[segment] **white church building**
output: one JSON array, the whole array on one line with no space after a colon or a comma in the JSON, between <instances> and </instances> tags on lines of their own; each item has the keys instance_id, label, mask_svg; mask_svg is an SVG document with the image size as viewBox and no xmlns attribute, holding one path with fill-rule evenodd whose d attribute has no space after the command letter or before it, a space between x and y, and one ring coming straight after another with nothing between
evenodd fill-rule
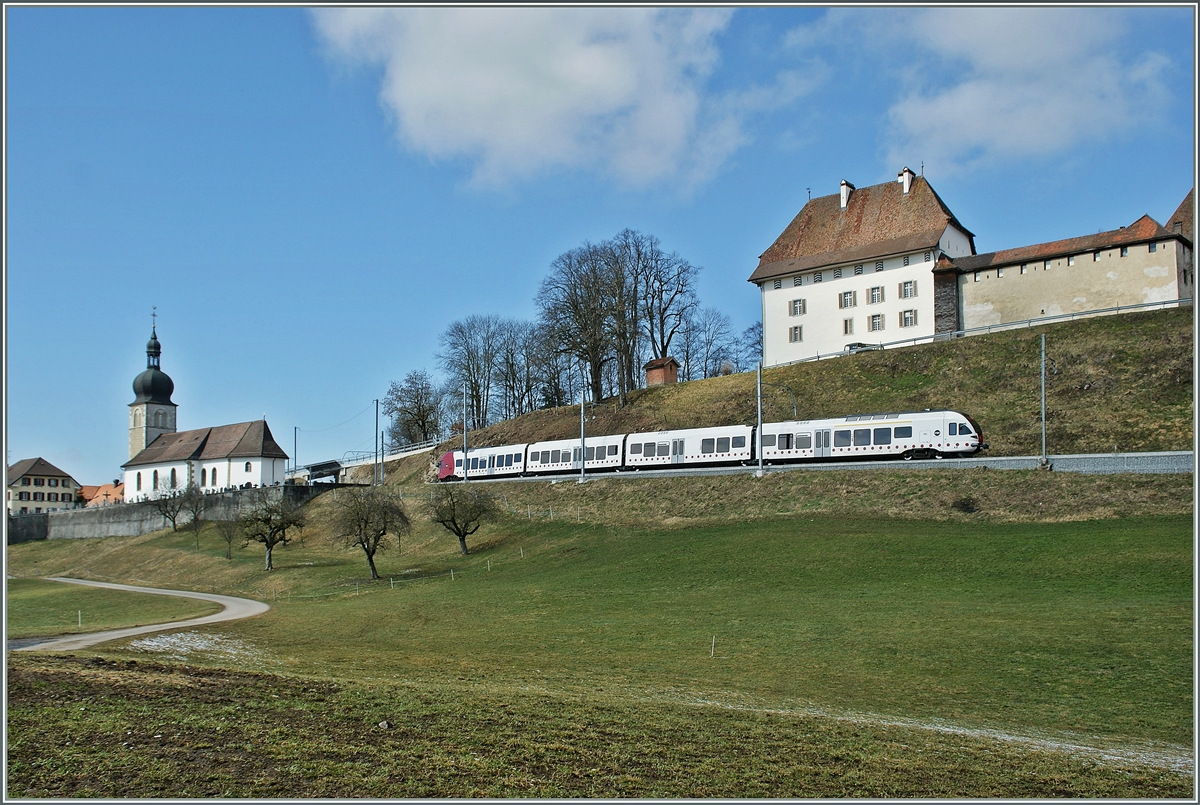
<instances>
[{"instance_id":1,"label":"white church building","mask_svg":"<svg viewBox=\"0 0 1200 805\"><path fill-rule=\"evenodd\" d=\"M160 367L161 346L154 327L147 348L147 368L133 380L135 399L129 406L129 459L124 465L124 501L129 502L147 500L181 492L193 484L204 492L217 492L229 489L275 485L284 481L287 455L273 438L265 419L228 425L178 432L176 428L176 405L170 400L175 384Z\"/></svg>"}]
</instances>

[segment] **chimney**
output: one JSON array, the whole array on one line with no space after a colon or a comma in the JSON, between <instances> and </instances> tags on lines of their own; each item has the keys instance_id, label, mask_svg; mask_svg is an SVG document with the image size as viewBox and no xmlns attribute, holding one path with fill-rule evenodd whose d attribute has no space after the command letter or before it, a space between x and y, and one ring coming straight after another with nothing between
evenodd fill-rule
<instances>
[{"instance_id":1,"label":"chimney","mask_svg":"<svg viewBox=\"0 0 1200 805\"><path fill-rule=\"evenodd\" d=\"M1175 233L1182 233L1183 225L1181 221L1175 221L1173 227Z\"/></svg>"},{"instance_id":2,"label":"chimney","mask_svg":"<svg viewBox=\"0 0 1200 805\"><path fill-rule=\"evenodd\" d=\"M841 209L846 209L851 193L856 187L843 179L840 185L840 199Z\"/></svg>"},{"instance_id":3,"label":"chimney","mask_svg":"<svg viewBox=\"0 0 1200 805\"><path fill-rule=\"evenodd\" d=\"M910 191L913 179L915 175L906 165L898 175L897 182L903 184L903 194L908 195Z\"/></svg>"}]
</instances>

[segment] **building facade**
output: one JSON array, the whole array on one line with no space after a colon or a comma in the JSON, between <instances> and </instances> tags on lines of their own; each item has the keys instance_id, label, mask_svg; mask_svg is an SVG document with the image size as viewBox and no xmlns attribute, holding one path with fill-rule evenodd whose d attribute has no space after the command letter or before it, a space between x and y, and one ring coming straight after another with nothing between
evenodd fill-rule
<instances>
[{"instance_id":1,"label":"building facade","mask_svg":"<svg viewBox=\"0 0 1200 805\"><path fill-rule=\"evenodd\" d=\"M6 498L9 515L49 512L73 508L82 500L77 500L81 487L71 476L39 457L20 461L8 468Z\"/></svg>"},{"instance_id":2,"label":"building facade","mask_svg":"<svg viewBox=\"0 0 1200 805\"><path fill-rule=\"evenodd\" d=\"M905 168L895 181L860 189L843 180L839 194L811 199L761 258L749 280L760 288L763 320L763 364L769 366L820 355L839 353L859 345L930 335L935 332L935 295L933 268L943 255L958 257L975 254L974 237L956 218L924 178Z\"/></svg>"},{"instance_id":3,"label":"building facade","mask_svg":"<svg viewBox=\"0 0 1200 805\"><path fill-rule=\"evenodd\" d=\"M749 280L760 288L763 320L763 365L771 366L993 325L1151 303L1170 304L1192 299L1194 286L1192 239L1194 192L1190 192L1164 228L1148 215L1118 230L985 254L976 254L973 234L962 226L926 181L905 168L894 182L858 189L844 180L839 194L811 199L761 258Z\"/></svg>"},{"instance_id":4,"label":"building facade","mask_svg":"<svg viewBox=\"0 0 1200 805\"><path fill-rule=\"evenodd\" d=\"M279 484L284 481L287 455L274 439L265 420L261 420L179 432L176 428L176 406L171 401L174 383L160 368L161 346L153 329L147 347L147 369L136 377L133 383L135 401L129 405L130 458L124 465L123 498L127 502L140 501L179 493L194 485L204 492Z\"/></svg>"}]
</instances>

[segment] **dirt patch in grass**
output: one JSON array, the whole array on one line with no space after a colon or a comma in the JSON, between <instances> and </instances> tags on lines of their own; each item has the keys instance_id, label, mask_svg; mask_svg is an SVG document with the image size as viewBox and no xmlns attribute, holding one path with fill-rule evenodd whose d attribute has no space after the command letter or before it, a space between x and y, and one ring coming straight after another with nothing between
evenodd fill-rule
<instances>
[{"instance_id":1,"label":"dirt patch in grass","mask_svg":"<svg viewBox=\"0 0 1200 805\"><path fill-rule=\"evenodd\" d=\"M537 690L497 691L449 678L441 685L337 682L83 657L8 657L8 797L812 797L1191 797L1192 778L1163 769L1008 744L990 739L802 715L617 700L604 696L554 695Z\"/></svg>"}]
</instances>

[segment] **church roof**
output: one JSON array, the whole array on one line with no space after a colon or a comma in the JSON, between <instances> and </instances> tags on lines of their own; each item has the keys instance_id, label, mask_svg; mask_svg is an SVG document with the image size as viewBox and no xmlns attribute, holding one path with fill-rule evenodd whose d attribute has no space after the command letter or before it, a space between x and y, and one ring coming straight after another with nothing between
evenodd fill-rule
<instances>
[{"instance_id":1,"label":"church roof","mask_svg":"<svg viewBox=\"0 0 1200 805\"><path fill-rule=\"evenodd\" d=\"M29 475L52 477L64 477L71 478L71 476L42 458L38 457L19 461L7 469L7 483L10 485L24 476Z\"/></svg>"},{"instance_id":2,"label":"church roof","mask_svg":"<svg viewBox=\"0 0 1200 805\"><path fill-rule=\"evenodd\" d=\"M217 460L229 458L289 458L274 439L265 420L248 422L159 435L154 441L122 466L129 467L192 460Z\"/></svg>"},{"instance_id":3,"label":"church roof","mask_svg":"<svg viewBox=\"0 0 1200 805\"><path fill-rule=\"evenodd\" d=\"M759 265L748 280L756 283L778 276L784 276L823 266L847 263L935 247L949 224L954 226L973 239L973 234L962 225L923 177L914 176L907 196L899 182L892 181L851 191L846 208L842 210L840 193L811 199L770 247L761 255Z\"/></svg>"},{"instance_id":4,"label":"church roof","mask_svg":"<svg viewBox=\"0 0 1200 805\"><path fill-rule=\"evenodd\" d=\"M1129 226L1096 234L988 253L940 260L934 271L955 270L961 273L982 270L994 265L1000 266L1023 262L1038 261L1170 237L1171 233L1146 214Z\"/></svg>"}]
</instances>

